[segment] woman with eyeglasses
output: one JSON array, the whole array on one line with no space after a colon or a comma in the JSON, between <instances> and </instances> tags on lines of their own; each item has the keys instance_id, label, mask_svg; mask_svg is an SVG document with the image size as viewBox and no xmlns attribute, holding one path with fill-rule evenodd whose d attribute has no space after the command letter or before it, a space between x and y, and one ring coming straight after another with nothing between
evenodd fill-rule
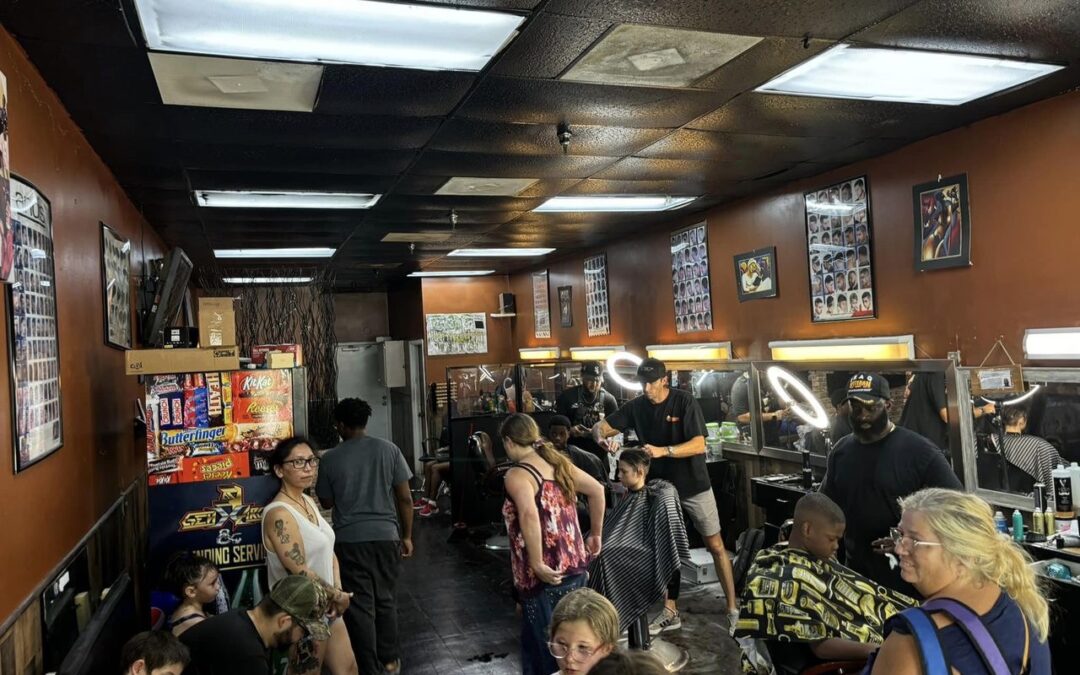
<instances>
[{"instance_id":1,"label":"woman with eyeglasses","mask_svg":"<svg viewBox=\"0 0 1080 675\"><path fill-rule=\"evenodd\" d=\"M601 594L591 589L583 588L570 592L559 601L552 614L548 649L557 661L560 675L585 675L599 662L616 649L619 635L619 616L613 604Z\"/></svg>"},{"instance_id":2,"label":"woman with eyeglasses","mask_svg":"<svg viewBox=\"0 0 1080 675\"><path fill-rule=\"evenodd\" d=\"M319 460L307 439L299 436L281 441L269 455L270 469L280 482L280 489L263 510L262 527L263 542L266 552L268 581L271 588L279 580L290 575L304 575L318 582L324 589L330 602L331 612L327 619L330 629L330 639L313 643L318 666L309 672L318 673L323 661L333 675L355 675L358 669L347 630L341 616L349 606L351 593L342 592L338 560L334 552L335 534L332 527L321 514L314 501L304 492L315 483Z\"/></svg>"},{"instance_id":3,"label":"woman with eyeglasses","mask_svg":"<svg viewBox=\"0 0 1080 675\"><path fill-rule=\"evenodd\" d=\"M899 526L890 532L893 553L899 558L902 578L913 585L926 599L923 605L895 616L886 623L886 640L865 672L894 675L958 672L964 675L1051 674L1050 653L1046 640L1049 628L1048 604L1027 555L1016 543L996 531L990 505L972 494L940 488L927 488L901 499L902 515Z\"/></svg>"}]
</instances>

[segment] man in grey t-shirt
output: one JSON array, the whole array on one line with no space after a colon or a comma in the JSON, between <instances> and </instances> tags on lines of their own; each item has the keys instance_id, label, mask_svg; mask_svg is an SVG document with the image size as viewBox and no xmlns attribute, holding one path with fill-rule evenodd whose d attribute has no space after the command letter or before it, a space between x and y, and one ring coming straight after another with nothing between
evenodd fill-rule
<instances>
[{"instance_id":1,"label":"man in grey t-shirt","mask_svg":"<svg viewBox=\"0 0 1080 675\"><path fill-rule=\"evenodd\" d=\"M358 666L361 673L397 672L400 668L400 646L397 627L396 588L401 558L412 556L412 499L409 483L412 474L399 448L389 441L366 435L366 425L372 413L371 407L359 398L341 400L335 409L337 428L344 442L322 455L316 489L321 505L333 509L333 524L336 536L335 552L339 562L343 590L353 593L353 599L344 617Z\"/></svg>"}]
</instances>

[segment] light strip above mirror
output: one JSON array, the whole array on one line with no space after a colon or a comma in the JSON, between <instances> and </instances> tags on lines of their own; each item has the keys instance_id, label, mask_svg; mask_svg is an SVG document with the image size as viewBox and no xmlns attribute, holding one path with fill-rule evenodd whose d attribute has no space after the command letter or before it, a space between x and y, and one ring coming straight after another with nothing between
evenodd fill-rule
<instances>
[{"instance_id":1,"label":"light strip above mirror","mask_svg":"<svg viewBox=\"0 0 1080 675\"><path fill-rule=\"evenodd\" d=\"M646 349L649 357L658 359L662 361L692 361L731 360L731 342L709 342L666 345L648 345Z\"/></svg>"},{"instance_id":2,"label":"light strip above mirror","mask_svg":"<svg viewBox=\"0 0 1080 675\"><path fill-rule=\"evenodd\" d=\"M915 356L914 339L913 335L894 336L786 341L770 341L769 346L773 359L779 361L876 361L913 360Z\"/></svg>"}]
</instances>

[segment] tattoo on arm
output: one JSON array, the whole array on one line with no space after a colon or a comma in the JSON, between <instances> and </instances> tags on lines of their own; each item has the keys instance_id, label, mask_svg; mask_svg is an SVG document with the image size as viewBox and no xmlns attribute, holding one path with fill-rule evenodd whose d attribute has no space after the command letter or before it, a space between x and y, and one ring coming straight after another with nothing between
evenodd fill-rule
<instances>
[{"instance_id":1,"label":"tattoo on arm","mask_svg":"<svg viewBox=\"0 0 1080 675\"><path fill-rule=\"evenodd\" d=\"M306 561L305 556L298 543L294 543L292 548L285 555L297 565L304 565Z\"/></svg>"},{"instance_id":2,"label":"tattoo on arm","mask_svg":"<svg viewBox=\"0 0 1080 675\"><path fill-rule=\"evenodd\" d=\"M282 544L286 544L290 542L290 536L285 531L283 519L277 519L274 523L275 532Z\"/></svg>"}]
</instances>

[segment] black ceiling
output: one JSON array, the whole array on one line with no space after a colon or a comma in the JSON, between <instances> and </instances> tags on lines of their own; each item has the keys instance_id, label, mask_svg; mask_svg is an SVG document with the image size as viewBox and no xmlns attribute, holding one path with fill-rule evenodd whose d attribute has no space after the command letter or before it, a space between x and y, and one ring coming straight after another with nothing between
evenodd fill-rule
<instances>
[{"instance_id":1,"label":"black ceiling","mask_svg":"<svg viewBox=\"0 0 1080 675\"><path fill-rule=\"evenodd\" d=\"M3 0L0 21L17 38L129 194L170 244L184 247L198 264L212 264L212 248L315 245L340 247L332 263L341 288L377 289L413 270L470 267L476 262L442 257L459 246L553 246L564 250L593 246L672 219L671 214L635 215L539 214L530 212L546 198L562 194L627 193L703 194L698 210L894 149L909 142L1075 88L1080 82L1080 3L1075 0L729 0L451 0L436 3L519 12L527 17L521 33L482 73L433 72L333 65L325 68L315 113L271 112L162 105L130 0ZM1059 62L1069 67L1030 86L955 108L763 95L751 89L840 41L966 52ZM555 79L608 31L619 23L647 24L758 36L765 40L688 89L604 86ZM369 211L200 210L191 202L190 187L372 191L385 196ZM542 179L519 197L445 197L432 194L452 176L527 177ZM444 243L380 243L385 233L448 231L451 208L459 217L453 238ZM570 122L575 136L565 156L556 139L556 123ZM499 271L512 271L536 262L520 261L491 261ZM370 264L401 264L388 270Z\"/></svg>"}]
</instances>

